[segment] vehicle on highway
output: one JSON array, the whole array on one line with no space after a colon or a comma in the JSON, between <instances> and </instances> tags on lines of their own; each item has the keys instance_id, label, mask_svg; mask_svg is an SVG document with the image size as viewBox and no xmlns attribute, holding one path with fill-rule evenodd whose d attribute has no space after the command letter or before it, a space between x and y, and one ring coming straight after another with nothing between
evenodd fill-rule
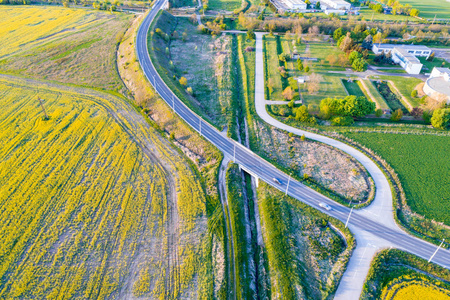
<instances>
[{"instance_id":1,"label":"vehicle on highway","mask_svg":"<svg viewBox=\"0 0 450 300\"><path fill-rule=\"evenodd\" d=\"M319 205L320 207L324 208L328 211L332 210L331 206L323 202L320 202Z\"/></svg>"},{"instance_id":2,"label":"vehicle on highway","mask_svg":"<svg viewBox=\"0 0 450 300\"><path fill-rule=\"evenodd\" d=\"M277 178L273 178L273 181L276 183L281 185L281 181Z\"/></svg>"}]
</instances>

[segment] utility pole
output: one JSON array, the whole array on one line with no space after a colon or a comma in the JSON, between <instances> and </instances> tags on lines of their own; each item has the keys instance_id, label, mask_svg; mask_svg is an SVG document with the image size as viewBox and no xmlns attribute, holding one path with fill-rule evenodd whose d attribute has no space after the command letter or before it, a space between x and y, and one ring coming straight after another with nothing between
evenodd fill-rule
<instances>
[{"instance_id":1,"label":"utility pole","mask_svg":"<svg viewBox=\"0 0 450 300\"><path fill-rule=\"evenodd\" d=\"M437 17L436 13L433 21L432 24L433 26L436 19L436 15Z\"/></svg>"},{"instance_id":2,"label":"utility pole","mask_svg":"<svg viewBox=\"0 0 450 300\"><path fill-rule=\"evenodd\" d=\"M441 243L433 254L428 261L428 262L432 262L431 261L438 251L443 244L445 240L444 238Z\"/></svg>"},{"instance_id":3,"label":"utility pole","mask_svg":"<svg viewBox=\"0 0 450 300\"><path fill-rule=\"evenodd\" d=\"M345 226L345 228L347 228L349 220L353 210L353 207L352 207L347 220Z\"/></svg>"},{"instance_id":4,"label":"utility pole","mask_svg":"<svg viewBox=\"0 0 450 300\"><path fill-rule=\"evenodd\" d=\"M46 111L41 98L38 96L38 99L40 103L40 105L44 114L45 118L45 120L48 120L49 119Z\"/></svg>"},{"instance_id":5,"label":"utility pole","mask_svg":"<svg viewBox=\"0 0 450 300\"><path fill-rule=\"evenodd\" d=\"M290 181L290 174L288 177L287 187L286 188L285 195L287 195Z\"/></svg>"}]
</instances>

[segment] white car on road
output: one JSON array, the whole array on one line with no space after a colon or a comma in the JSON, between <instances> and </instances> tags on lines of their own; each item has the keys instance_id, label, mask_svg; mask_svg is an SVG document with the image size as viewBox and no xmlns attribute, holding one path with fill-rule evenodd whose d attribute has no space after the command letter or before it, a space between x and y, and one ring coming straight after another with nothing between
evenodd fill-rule
<instances>
[{"instance_id":1,"label":"white car on road","mask_svg":"<svg viewBox=\"0 0 450 300\"><path fill-rule=\"evenodd\" d=\"M320 201L319 206L327 210L328 211L332 210L331 206L323 202L321 202Z\"/></svg>"}]
</instances>

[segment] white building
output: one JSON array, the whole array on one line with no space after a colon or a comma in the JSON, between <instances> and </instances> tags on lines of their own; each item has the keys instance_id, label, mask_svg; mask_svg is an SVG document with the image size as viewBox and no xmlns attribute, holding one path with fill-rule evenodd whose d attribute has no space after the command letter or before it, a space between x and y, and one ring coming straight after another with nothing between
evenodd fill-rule
<instances>
[{"instance_id":1,"label":"white building","mask_svg":"<svg viewBox=\"0 0 450 300\"><path fill-rule=\"evenodd\" d=\"M320 5L325 4L331 8L339 10L349 10L351 9L351 5L350 3L343 0L320 0L317 2L319 2L322 4ZM323 6L322 9L324 8Z\"/></svg>"},{"instance_id":2,"label":"white building","mask_svg":"<svg viewBox=\"0 0 450 300\"><path fill-rule=\"evenodd\" d=\"M394 48L392 52L392 60L396 63L403 67L408 74L420 74L423 65L420 62L413 54L409 53L406 49L400 48Z\"/></svg>"},{"instance_id":3,"label":"white building","mask_svg":"<svg viewBox=\"0 0 450 300\"><path fill-rule=\"evenodd\" d=\"M405 49L408 53L412 54L417 57L417 56L424 57L428 58L431 55L432 51L431 49L425 46L417 45L404 45L388 44L374 43L372 47L372 51L376 54L381 54L384 50L384 53L388 53L389 51L393 51L394 48L401 48Z\"/></svg>"},{"instance_id":4,"label":"white building","mask_svg":"<svg viewBox=\"0 0 450 300\"><path fill-rule=\"evenodd\" d=\"M291 10L305 10L307 9L307 5L304 1L300 0L283 0L284 4Z\"/></svg>"},{"instance_id":5,"label":"white building","mask_svg":"<svg viewBox=\"0 0 450 300\"><path fill-rule=\"evenodd\" d=\"M427 58L431 55L432 51L431 49L425 46L417 45L407 45L385 44L373 44L372 51L377 54L392 52L392 59L395 63L399 64L404 68L407 73L412 74L420 74L423 65L422 65L417 57L423 57Z\"/></svg>"},{"instance_id":6,"label":"white building","mask_svg":"<svg viewBox=\"0 0 450 300\"><path fill-rule=\"evenodd\" d=\"M444 101L448 104L450 104L450 68L437 68L435 67L432 71L423 88L424 93L436 100L440 101Z\"/></svg>"}]
</instances>

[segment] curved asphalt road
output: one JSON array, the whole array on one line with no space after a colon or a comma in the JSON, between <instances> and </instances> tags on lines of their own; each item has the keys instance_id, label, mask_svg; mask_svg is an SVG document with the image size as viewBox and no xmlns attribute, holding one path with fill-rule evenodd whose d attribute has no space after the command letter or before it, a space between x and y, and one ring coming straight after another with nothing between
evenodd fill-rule
<instances>
[{"instance_id":1,"label":"curved asphalt road","mask_svg":"<svg viewBox=\"0 0 450 300\"><path fill-rule=\"evenodd\" d=\"M245 169L257 176L262 180L286 193L288 180L289 182L287 194L345 223L350 212L349 208L345 207L292 179L269 163L245 147L235 141L224 136L218 131L193 112L179 99L171 91L157 73L150 59L147 48L147 34L152 20L167 0L158 0L140 26L136 40L137 54L142 68L146 76L155 89L173 110L192 127L227 155L235 158L235 162ZM358 233L386 241L386 245L392 245L428 260L436 250L437 246L411 236L401 230L397 227L393 228L390 224L386 224L376 218L372 218L353 210L349 223L350 229L354 232L358 242ZM441 249L434 256L432 261L450 270L450 251ZM327 211L318 206L321 201L330 205L334 210ZM275 184L272 178L278 178L282 184Z\"/></svg>"}]
</instances>

